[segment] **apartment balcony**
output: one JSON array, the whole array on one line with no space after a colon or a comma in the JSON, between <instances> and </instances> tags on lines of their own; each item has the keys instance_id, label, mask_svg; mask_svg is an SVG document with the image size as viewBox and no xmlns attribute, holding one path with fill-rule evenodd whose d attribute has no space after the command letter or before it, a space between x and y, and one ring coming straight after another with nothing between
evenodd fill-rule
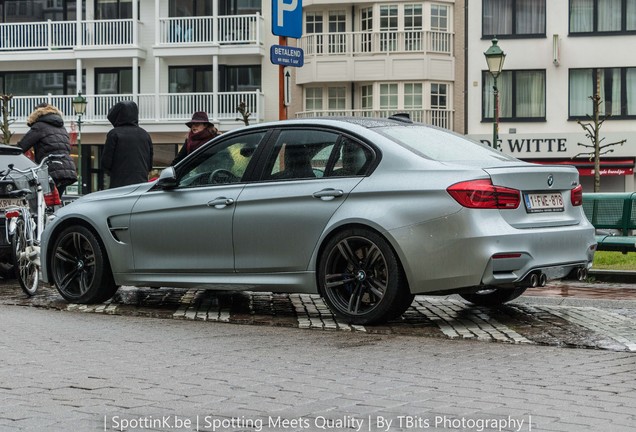
<instances>
[{"instance_id":1,"label":"apartment balcony","mask_svg":"<svg viewBox=\"0 0 636 432\"><path fill-rule=\"evenodd\" d=\"M237 108L241 102L245 103L251 113L250 123L258 123L264 121L264 94L260 91L248 92L186 93L139 94L95 95L85 95L87 102L86 114L81 118L88 129L92 127L103 129L112 127L106 116L110 108L122 100L134 100L138 104L140 125L151 131L167 131L184 129L182 124L190 120L193 112L203 110L208 112L211 121L225 129L244 124L236 120L240 117ZM74 95L45 95L41 96L15 96L11 99L9 119L12 131L19 133L25 133L27 129L26 122L27 118L37 104L46 102L55 106L64 114L67 126L75 119L72 102ZM178 129L172 126L178 124Z\"/></svg>"},{"instance_id":2,"label":"apartment balcony","mask_svg":"<svg viewBox=\"0 0 636 432\"><path fill-rule=\"evenodd\" d=\"M376 110L362 109L351 109L347 110L320 110L308 111L296 113L297 118L325 117L328 116L344 116L386 118L397 113L409 113L411 120L451 130L453 129L453 110L445 109L404 109L400 110L394 109L380 109Z\"/></svg>"},{"instance_id":3,"label":"apartment balcony","mask_svg":"<svg viewBox=\"0 0 636 432\"><path fill-rule=\"evenodd\" d=\"M140 46L139 37L140 27L147 23L140 21L136 23L131 19L110 20L54 21L23 23L0 23L0 61L45 60L76 59L76 58L145 57L145 48ZM176 53L191 55L194 49L205 47L207 55L224 50L231 53L232 49L241 53L252 51L263 54L264 18L259 14L238 16L169 18L161 18L155 31L154 49L164 55L170 55Z\"/></svg>"},{"instance_id":4,"label":"apartment balcony","mask_svg":"<svg viewBox=\"0 0 636 432\"><path fill-rule=\"evenodd\" d=\"M427 79L450 80L454 79L454 36L451 32L417 31L382 32L356 32L311 34L303 36L299 42L299 47L303 49L305 65L297 71L297 84L305 84L315 82L368 81L391 78L395 80L410 79Z\"/></svg>"}]
</instances>

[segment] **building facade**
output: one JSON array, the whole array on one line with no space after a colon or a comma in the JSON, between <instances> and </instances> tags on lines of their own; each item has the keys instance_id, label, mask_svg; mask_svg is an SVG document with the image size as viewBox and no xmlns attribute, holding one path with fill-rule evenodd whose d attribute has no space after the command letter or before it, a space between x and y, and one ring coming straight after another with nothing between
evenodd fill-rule
<instances>
[{"instance_id":1,"label":"building facade","mask_svg":"<svg viewBox=\"0 0 636 432\"><path fill-rule=\"evenodd\" d=\"M154 165L159 169L170 164L188 131L184 124L195 111L205 111L221 132L244 126L236 109L243 102L250 113L249 124L278 119L331 115L384 116L407 111L413 119L464 133L464 54L465 26L464 0L372 1L303 0L303 37L286 41L304 49L304 66L292 69L292 97L288 107L280 109L280 67L270 62L270 47L281 42L271 31L271 0L0 0L0 93L13 95L10 115L13 144L27 132L26 119L37 103L48 102L61 109L73 141L81 143L83 193L108 188L108 177L101 171L100 160L106 133L112 128L105 115L118 100L136 100L140 110L140 125L151 134L155 148ZM72 101L80 92L87 100L86 113L80 118L74 113Z\"/></svg>"},{"instance_id":2,"label":"building facade","mask_svg":"<svg viewBox=\"0 0 636 432\"><path fill-rule=\"evenodd\" d=\"M464 1L355 1L303 0L304 34L298 43L305 53L305 65L296 71L296 82L300 87L302 106L294 106L297 117L329 115L381 116L385 117L398 111L409 113L412 119L460 132L464 131L463 102L464 67L463 58L464 36Z\"/></svg>"},{"instance_id":3,"label":"building facade","mask_svg":"<svg viewBox=\"0 0 636 432\"><path fill-rule=\"evenodd\" d=\"M136 101L140 111L140 125L151 134L155 147L154 165L159 168L169 165L188 130L184 124L195 111L207 111L212 122L222 131L244 126L236 107L243 102L250 112L250 123L278 119L278 91L266 95L265 89L278 87L278 70L269 63L268 47L277 41L266 26L265 19L270 13L270 2L255 0L1 0L0 5L0 94L11 94L12 143L18 141L27 130L26 119L37 103L46 102L56 105L63 113L73 140L81 139L82 169L86 193L108 187L108 179L100 168L100 156L106 133L112 128L105 115L117 101L128 99ZM80 91L87 99L86 111L79 125L71 101Z\"/></svg>"},{"instance_id":4,"label":"building facade","mask_svg":"<svg viewBox=\"0 0 636 432\"><path fill-rule=\"evenodd\" d=\"M493 88L494 81L487 69L484 53L491 45L491 40L496 37L499 45L506 55L503 71L497 79L499 94L499 137L494 146L518 158L541 163L568 164L578 167L585 192L593 191L594 167L590 160L591 142L578 122L589 123L594 111L592 96L599 95L599 116L607 118L600 130L603 145L625 140L625 144L606 147L607 152L601 155L601 192L634 191L634 161L636 157L636 58L631 54L636 40L636 0L577 0L559 1L537 0L479 0L467 2L467 98L466 103L467 135L493 146L494 93Z\"/></svg>"}]
</instances>

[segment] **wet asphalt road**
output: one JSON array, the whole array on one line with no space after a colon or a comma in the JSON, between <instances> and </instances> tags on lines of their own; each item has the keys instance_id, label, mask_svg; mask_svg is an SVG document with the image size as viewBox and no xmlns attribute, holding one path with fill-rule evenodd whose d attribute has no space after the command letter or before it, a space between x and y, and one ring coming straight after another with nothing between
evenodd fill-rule
<instances>
[{"instance_id":1,"label":"wet asphalt road","mask_svg":"<svg viewBox=\"0 0 636 432\"><path fill-rule=\"evenodd\" d=\"M156 318L296 328L311 330L356 332L360 333L473 340L514 344L540 345L636 352L636 285L625 283L560 282L543 288L530 289L518 300L496 308L474 307L456 296L441 297L417 296L410 308L403 316L384 325L366 327L349 325L338 321L318 296L297 294L247 293L220 293L211 291L161 288L157 289L122 287L113 299L103 304L87 306L66 303L53 288L42 287L36 296L30 298L25 296L13 281L4 281L0 285L0 304L33 307L76 312L129 316L143 316Z\"/></svg>"}]
</instances>

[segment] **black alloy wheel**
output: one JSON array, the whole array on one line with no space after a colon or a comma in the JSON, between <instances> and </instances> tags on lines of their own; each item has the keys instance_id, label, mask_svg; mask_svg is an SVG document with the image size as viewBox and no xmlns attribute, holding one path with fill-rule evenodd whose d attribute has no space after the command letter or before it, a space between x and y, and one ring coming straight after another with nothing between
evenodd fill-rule
<instances>
[{"instance_id":1,"label":"black alloy wheel","mask_svg":"<svg viewBox=\"0 0 636 432\"><path fill-rule=\"evenodd\" d=\"M327 243L321 256L318 274L319 291L333 313L349 323L363 325L378 323L401 315L409 306L413 298L409 291L400 265L394 252L385 239L375 232L365 229L349 229L336 235Z\"/></svg>"},{"instance_id":2,"label":"black alloy wheel","mask_svg":"<svg viewBox=\"0 0 636 432\"><path fill-rule=\"evenodd\" d=\"M54 283L62 297L70 302L83 304L100 303L112 297L118 288L115 284L107 257L100 242L94 233L86 227L77 225L67 228L55 238L51 262L51 266Z\"/></svg>"}]
</instances>

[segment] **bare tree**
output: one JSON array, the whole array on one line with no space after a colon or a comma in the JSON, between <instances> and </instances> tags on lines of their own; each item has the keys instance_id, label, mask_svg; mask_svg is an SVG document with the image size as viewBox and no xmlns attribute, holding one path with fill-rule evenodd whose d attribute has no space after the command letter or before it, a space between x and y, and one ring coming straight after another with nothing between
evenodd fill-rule
<instances>
[{"instance_id":1,"label":"bare tree","mask_svg":"<svg viewBox=\"0 0 636 432\"><path fill-rule=\"evenodd\" d=\"M1 95L2 103L2 125L1 123L2 143L5 144L9 144L12 136L13 132L10 131L9 126L13 121L13 119L9 119L9 115L11 111L10 102L13 96L11 95Z\"/></svg>"},{"instance_id":2,"label":"bare tree","mask_svg":"<svg viewBox=\"0 0 636 432\"><path fill-rule=\"evenodd\" d=\"M237 108L237 111L241 114L242 118L238 118L235 120L239 121L243 121L246 126L250 125L249 124L249 118L251 115L251 113L247 107L245 102L243 101L242 100Z\"/></svg>"},{"instance_id":3,"label":"bare tree","mask_svg":"<svg viewBox=\"0 0 636 432\"><path fill-rule=\"evenodd\" d=\"M583 156L589 157L589 161L594 160L594 192L600 192L600 181L601 177L600 170L600 157L615 150L608 147L619 145L623 145L626 141L625 139L610 143L602 143L606 139L600 137L600 130L605 121L610 117L610 114L600 115L601 106L603 103L599 94L600 82L600 70L597 74L597 93L593 96L589 96L593 103L593 115L588 117L589 121L585 122L578 120L577 123L585 130L585 135L591 144L578 143L578 145L590 150L582 152L572 158Z\"/></svg>"}]
</instances>

